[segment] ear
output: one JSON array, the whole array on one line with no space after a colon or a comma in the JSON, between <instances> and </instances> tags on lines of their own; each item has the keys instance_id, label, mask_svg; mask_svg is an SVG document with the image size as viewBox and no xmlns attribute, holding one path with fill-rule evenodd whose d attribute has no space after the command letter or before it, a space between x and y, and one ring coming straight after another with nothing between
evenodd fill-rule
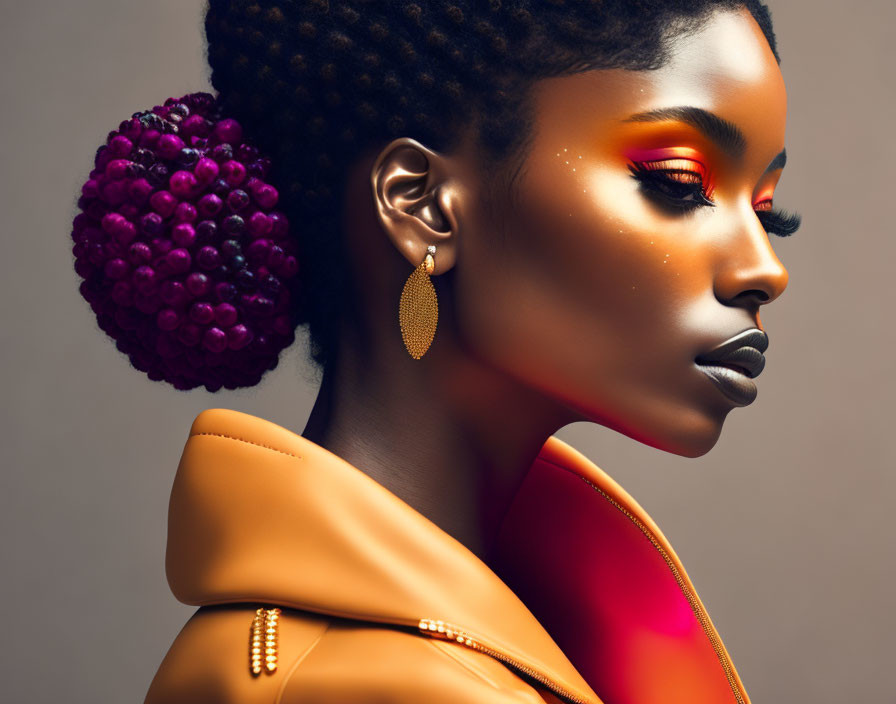
<instances>
[{"instance_id":1,"label":"ear","mask_svg":"<svg viewBox=\"0 0 896 704\"><path fill-rule=\"evenodd\" d=\"M371 183L376 211L383 229L399 252L415 267L422 263L431 244L436 246L433 274L442 274L455 264L458 229L458 191L449 159L429 149L411 138L399 138L389 143L380 153L371 170Z\"/></svg>"}]
</instances>

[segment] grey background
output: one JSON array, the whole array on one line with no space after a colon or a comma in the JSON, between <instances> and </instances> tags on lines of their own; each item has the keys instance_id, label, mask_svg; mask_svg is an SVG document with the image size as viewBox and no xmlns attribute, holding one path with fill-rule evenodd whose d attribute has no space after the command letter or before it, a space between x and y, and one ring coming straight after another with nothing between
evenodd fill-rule
<instances>
[{"instance_id":1,"label":"grey background","mask_svg":"<svg viewBox=\"0 0 896 704\"><path fill-rule=\"evenodd\" d=\"M771 0L790 97L787 147L790 160L775 201L804 213L803 231L776 245L791 274L790 290L763 315L772 343L757 403L731 413L718 446L697 461L664 454L594 425L576 424L559 433L619 480L657 520L681 557L706 604L755 702L892 702L894 544L891 512L894 506L892 269L896 260L893 225L894 96L892 36L896 5L886 0L850 2ZM163 567L168 492L191 421L207 407L239 408L301 432L317 387L300 342L294 345L257 388L236 392L177 392L134 371L101 331L77 287L68 238L76 194L91 167L94 150L122 118L172 96L207 87L200 0L3 1L0 125L2 247L2 490L0 500L3 625L0 666L4 702L140 702L167 647L193 609L176 602L168 591Z\"/></svg>"}]
</instances>

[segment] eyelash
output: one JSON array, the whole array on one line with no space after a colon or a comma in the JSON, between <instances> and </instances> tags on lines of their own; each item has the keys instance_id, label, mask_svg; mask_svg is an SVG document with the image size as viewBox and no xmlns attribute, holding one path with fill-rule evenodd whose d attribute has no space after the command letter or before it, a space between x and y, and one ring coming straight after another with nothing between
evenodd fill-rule
<instances>
[{"instance_id":1,"label":"eyelash","mask_svg":"<svg viewBox=\"0 0 896 704\"><path fill-rule=\"evenodd\" d=\"M678 168L657 168L658 162L634 162L628 166L633 177L654 196L658 197L663 204L679 212L688 212L702 206L715 207L714 203L704 187L702 174L697 171ZM771 201L762 201L770 206L768 208L754 210L766 233L784 237L794 234L800 228L801 218L798 214L770 209ZM684 176L689 180L680 180Z\"/></svg>"}]
</instances>

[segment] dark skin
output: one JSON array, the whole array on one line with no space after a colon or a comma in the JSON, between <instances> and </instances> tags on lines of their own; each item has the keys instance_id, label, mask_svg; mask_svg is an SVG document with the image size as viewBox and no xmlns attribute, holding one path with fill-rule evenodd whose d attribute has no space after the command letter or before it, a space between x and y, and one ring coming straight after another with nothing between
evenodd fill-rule
<instances>
[{"instance_id":1,"label":"dark skin","mask_svg":"<svg viewBox=\"0 0 896 704\"><path fill-rule=\"evenodd\" d=\"M759 309L782 294L788 278L755 211L766 209L781 172L787 98L779 67L758 26L747 11L715 13L697 33L679 39L671 61L657 71L596 70L541 80L534 84L535 133L514 187L494 193L484 188L472 126L459 148L445 155L405 137L361 156L349 173L344 223L355 295L352 315L343 326L335 364L327 371L304 435L358 467L488 562L490 543L512 498L547 437L569 423L588 420L610 427L649 445L684 456L702 456L717 442L725 417L736 405L695 364L695 357L740 332L761 327ZM398 325L398 300L405 279L424 258L427 246L436 245L434 280L439 297L439 322L434 342L422 360L413 360L404 347ZM694 184L715 203L680 211L642 185L629 169L638 160L675 181ZM739 153L683 119L630 119L635 114L683 106L702 109L734 125L744 137Z\"/></svg>"}]
</instances>

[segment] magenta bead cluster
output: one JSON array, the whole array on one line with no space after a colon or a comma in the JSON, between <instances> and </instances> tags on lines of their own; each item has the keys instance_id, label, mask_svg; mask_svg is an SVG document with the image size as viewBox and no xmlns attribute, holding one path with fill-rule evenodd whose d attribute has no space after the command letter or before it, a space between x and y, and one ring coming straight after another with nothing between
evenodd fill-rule
<instances>
[{"instance_id":1,"label":"magenta bead cluster","mask_svg":"<svg viewBox=\"0 0 896 704\"><path fill-rule=\"evenodd\" d=\"M239 122L221 116L220 102L209 93L194 93L134 115L121 123L96 152L95 165L83 187L72 232L75 271L84 279L79 290L94 310L100 328L112 337L137 369L184 390L203 385L210 391L254 385L268 369L276 367L280 352L294 340L298 263L286 216L277 209L278 192L266 179L271 162L245 139Z\"/></svg>"}]
</instances>

